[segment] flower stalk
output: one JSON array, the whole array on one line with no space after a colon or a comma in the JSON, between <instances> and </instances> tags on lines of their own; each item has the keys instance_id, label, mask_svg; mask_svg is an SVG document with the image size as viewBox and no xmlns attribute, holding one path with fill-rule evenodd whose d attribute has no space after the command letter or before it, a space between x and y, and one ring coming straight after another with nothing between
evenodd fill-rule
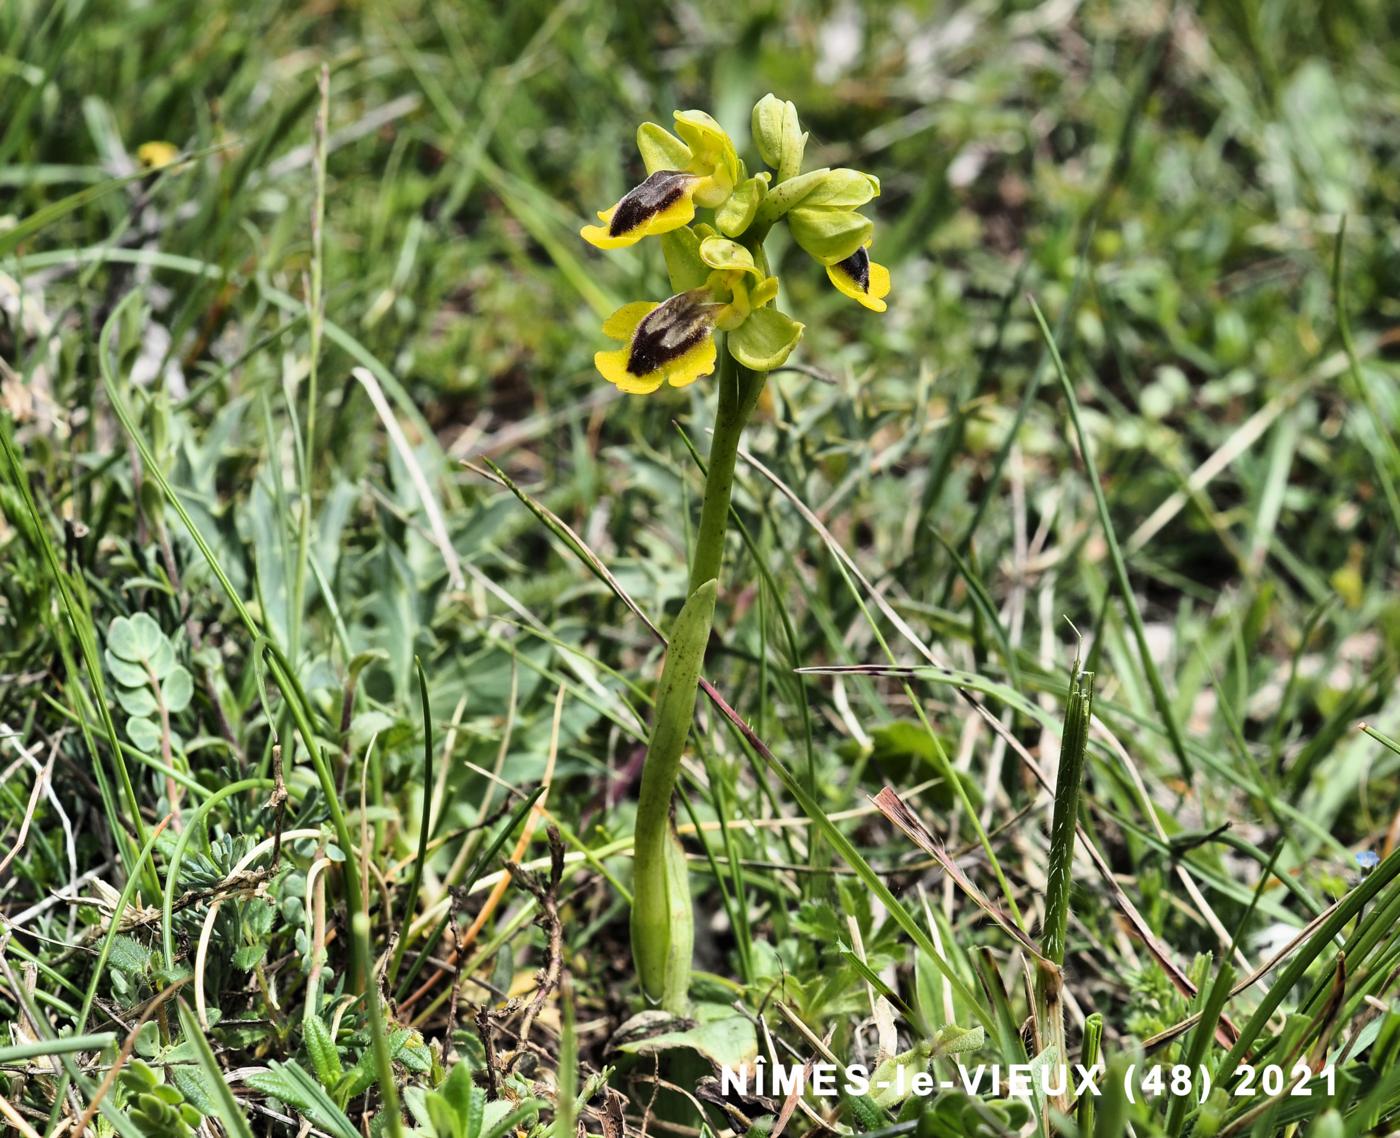
<instances>
[{"instance_id":1,"label":"flower stalk","mask_svg":"<svg viewBox=\"0 0 1400 1138\"><path fill-rule=\"evenodd\" d=\"M736 461L742 432L753 412L766 380L766 373L754 371L738 363L726 348L721 351L718 378L718 405L708 462L701 516L692 556L690 587L693 591L706 581L720 577Z\"/></svg>"},{"instance_id":2,"label":"flower stalk","mask_svg":"<svg viewBox=\"0 0 1400 1138\"><path fill-rule=\"evenodd\" d=\"M706 477L700 524L692 554L689 597L671 630L642 777L634 834L634 897L631 928L634 959L644 994L649 1001L678 1016L687 1013L694 935L694 919L685 854L674 831L672 812L674 788L694 712L702 663L713 625L736 462L741 436L762 390L767 375L742 366L721 345L718 370L719 400Z\"/></svg>"}]
</instances>

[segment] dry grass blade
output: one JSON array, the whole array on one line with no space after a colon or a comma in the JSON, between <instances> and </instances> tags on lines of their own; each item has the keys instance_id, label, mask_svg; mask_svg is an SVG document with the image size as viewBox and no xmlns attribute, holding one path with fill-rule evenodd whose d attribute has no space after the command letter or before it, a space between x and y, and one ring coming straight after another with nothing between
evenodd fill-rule
<instances>
[{"instance_id":1,"label":"dry grass blade","mask_svg":"<svg viewBox=\"0 0 1400 1138\"><path fill-rule=\"evenodd\" d=\"M887 786L871 799L880 812L922 850L934 858L949 876L986 916L1016 941L1018 945L1038 961L1048 962L1037 945L1012 919L985 896L947 854L943 845L891 787Z\"/></svg>"}]
</instances>

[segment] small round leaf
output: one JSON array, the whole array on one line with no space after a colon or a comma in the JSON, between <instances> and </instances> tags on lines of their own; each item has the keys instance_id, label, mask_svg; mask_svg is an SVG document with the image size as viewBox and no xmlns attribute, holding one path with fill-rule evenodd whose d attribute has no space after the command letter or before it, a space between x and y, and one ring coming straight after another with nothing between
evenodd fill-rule
<instances>
[{"instance_id":1,"label":"small round leaf","mask_svg":"<svg viewBox=\"0 0 1400 1138\"><path fill-rule=\"evenodd\" d=\"M176 664L162 682L162 693L167 710L173 714L184 710L190 703L194 691L190 674L183 666Z\"/></svg>"}]
</instances>

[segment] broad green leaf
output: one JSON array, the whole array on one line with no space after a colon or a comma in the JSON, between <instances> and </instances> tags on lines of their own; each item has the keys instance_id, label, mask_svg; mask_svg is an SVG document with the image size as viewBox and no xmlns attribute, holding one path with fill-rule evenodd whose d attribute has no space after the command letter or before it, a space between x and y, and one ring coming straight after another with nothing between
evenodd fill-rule
<instances>
[{"instance_id":1,"label":"broad green leaf","mask_svg":"<svg viewBox=\"0 0 1400 1138\"><path fill-rule=\"evenodd\" d=\"M153 662L161 646L165 641L165 636L157 622L147 613L139 612L132 615L128 620L134 639L134 644L137 655L126 658Z\"/></svg>"},{"instance_id":2,"label":"broad green leaf","mask_svg":"<svg viewBox=\"0 0 1400 1138\"><path fill-rule=\"evenodd\" d=\"M145 684L149 681L149 675L144 665L132 662L117 655L109 647L104 653L104 659L114 678L122 685L128 687L138 687Z\"/></svg>"},{"instance_id":3,"label":"broad green leaf","mask_svg":"<svg viewBox=\"0 0 1400 1138\"><path fill-rule=\"evenodd\" d=\"M156 700L151 690L145 687L123 687L116 690L116 696L123 709L130 715L137 717L153 716L157 713L158 707Z\"/></svg>"},{"instance_id":4,"label":"broad green leaf","mask_svg":"<svg viewBox=\"0 0 1400 1138\"><path fill-rule=\"evenodd\" d=\"M139 651L137 633L130 620L125 617L117 617L110 624L108 630L108 650L123 660L139 660L143 658Z\"/></svg>"},{"instance_id":5,"label":"broad green leaf","mask_svg":"<svg viewBox=\"0 0 1400 1138\"><path fill-rule=\"evenodd\" d=\"M682 1019L660 1010L645 1011L631 1018L619 1028L614 1038L614 1046L623 1053L647 1056L670 1050L685 1049L696 1051L718 1066L743 1067L757 1058L758 1046L753 1023L724 1004L698 1003L690 1020Z\"/></svg>"},{"instance_id":6,"label":"broad green leaf","mask_svg":"<svg viewBox=\"0 0 1400 1138\"><path fill-rule=\"evenodd\" d=\"M147 659L148 664L158 679L164 679L177 664L175 652L168 638L162 633L158 641Z\"/></svg>"}]
</instances>

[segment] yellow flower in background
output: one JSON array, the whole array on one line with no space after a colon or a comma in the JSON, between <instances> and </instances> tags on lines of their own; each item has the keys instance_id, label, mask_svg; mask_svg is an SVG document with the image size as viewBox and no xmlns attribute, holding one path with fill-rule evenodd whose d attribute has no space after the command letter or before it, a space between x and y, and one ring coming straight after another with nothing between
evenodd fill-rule
<instances>
[{"instance_id":1,"label":"yellow flower in background","mask_svg":"<svg viewBox=\"0 0 1400 1138\"><path fill-rule=\"evenodd\" d=\"M650 394L666 383L681 388L714 371L717 355L713 334L719 305L710 302L707 290L697 289L676 295L661 303L645 301L630 303L617 310L602 325L605 336L626 343L623 348L595 353L595 366L607 380L628 394Z\"/></svg>"},{"instance_id":2,"label":"yellow flower in background","mask_svg":"<svg viewBox=\"0 0 1400 1138\"><path fill-rule=\"evenodd\" d=\"M833 285L844 294L856 300L866 308L876 312L884 312L887 307L884 298L889 294L891 287L891 277L887 268L871 260L868 251L868 241L848 257L826 267L827 274Z\"/></svg>"},{"instance_id":3,"label":"yellow flower in background","mask_svg":"<svg viewBox=\"0 0 1400 1138\"><path fill-rule=\"evenodd\" d=\"M144 168L151 170L170 165L181 153L180 148L170 142L161 140L152 140L141 144L137 149L136 155L139 162Z\"/></svg>"}]
</instances>

